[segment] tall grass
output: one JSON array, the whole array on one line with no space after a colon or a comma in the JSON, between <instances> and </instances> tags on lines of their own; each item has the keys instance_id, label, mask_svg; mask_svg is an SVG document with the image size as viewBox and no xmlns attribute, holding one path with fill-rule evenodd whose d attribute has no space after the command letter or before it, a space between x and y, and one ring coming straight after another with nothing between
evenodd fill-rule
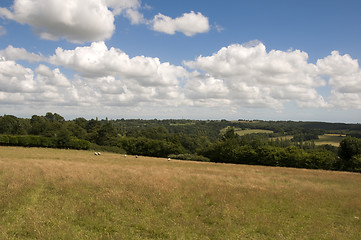
<instances>
[{"instance_id":1,"label":"tall grass","mask_svg":"<svg viewBox=\"0 0 361 240\"><path fill-rule=\"evenodd\" d=\"M361 239L361 174L351 173L223 164L206 163L128 156L116 154L104 153L100 156L94 156L91 152L70 150L25 148L0 147L0 239Z\"/></svg>"}]
</instances>

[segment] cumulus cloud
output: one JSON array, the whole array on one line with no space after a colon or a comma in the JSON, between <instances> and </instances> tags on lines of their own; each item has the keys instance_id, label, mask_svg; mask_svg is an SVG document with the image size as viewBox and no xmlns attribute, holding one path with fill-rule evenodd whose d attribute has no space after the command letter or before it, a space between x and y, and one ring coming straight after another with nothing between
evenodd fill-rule
<instances>
[{"instance_id":1,"label":"cumulus cloud","mask_svg":"<svg viewBox=\"0 0 361 240\"><path fill-rule=\"evenodd\" d=\"M44 84L45 85L57 86L62 87L66 87L71 86L70 82L65 75L64 75L60 72L59 68L55 68L54 70L51 70L48 66L41 64L34 70L37 74L37 81Z\"/></svg>"},{"instance_id":2,"label":"cumulus cloud","mask_svg":"<svg viewBox=\"0 0 361 240\"><path fill-rule=\"evenodd\" d=\"M22 24L27 24L31 26L34 32L44 39L51 40L57 40L62 37L71 42L78 43L98 41L102 41L111 38L115 30L115 26L114 21L116 16L120 15L129 19L132 24L150 24L153 30L173 34L177 31L181 32L188 36L192 36L198 33L209 32L209 27L208 18L199 13L192 12L183 14L183 16L175 19L171 18L159 13L153 20L147 20L140 11L142 8L140 0L64 0L60 1L56 0L35 0L31 1L25 0L16 0L10 9L4 8L0 8L0 17L10 19ZM5 30L0 25L0 36L5 34ZM146 4L145 8L149 7Z\"/></svg>"},{"instance_id":3,"label":"cumulus cloud","mask_svg":"<svg viewBox=\"0 0 361 240\"><path fill-rule=\"evenodd\" d=\"M77 91L74 86L57 68L53 70L46 66L41 64L36 68L35 72L31 69L23 66L13 61L3 59L5 58L0 58L0 103L3 104L28 106L61 105L76 105L80 101L77 98Z\"/></svg>"},{"instance_id":4,"label":"cumulus cloud","mask_svg":"<svg viewBox=\"0 0 361 240\"><path fill-rule=\"evenodd\" d=\"M33 72L31 69L22 66L13 61L6 60L4 59L0 59L0 91L3 92L15 93L22 92L35 92L36 89L35 84Z\"/></svg>"},{"instance_id":5,"label":"cumulus cloud","mask_svg":"<svg viewBox=\"0 0 361 240\"><path fill-rule=\"evenodd\" d=\"M321 107L326 106L326 103L314 88L326 85L325 81L318 77L317 67L313 64L308 63L308 54L298 50L285 52L276 50L266 51L266 47L261 42L255 42L243 45L235 44L223 48L211 56L200 56L194 61L187 61L183 63L190 68L199 70L208 74L213 78L221 79L223 83L223 88L228 89L228 93L227 98L237 104L242 106L269 107L281 109L284 103L290 101L296 101L299 105Z\"/></svg>"},{"instance_id":6,"label":"cumulus cloud","mask_svg":"<svg viewBox=\"0 0 361 240\"><path fill-rule=\"evenodd\" d=\"M188 73L183 67L172 65L166 62L162 64L159 59L142 56L138 56L131 58L125 53L119 49L113 48L108 49L104 42L94 42L90 46L82 47L78 47L73 50L65 50L58 48L55 55L51 56L49 60L52 64L72 69L78 74L82 86L86 86L91 90L102 96L99 101L111 105L118 104L125 105L144 102L161 103L165 105L170 104L180 104L184 96L180 84L186 77Z\"/></svg>"},{"instance_id":7,"label":"cumulus cloud","mask_svg":"<svg viewBox=\"0 0 361 240\"><path fill-rule=\"evenodd\" d=\"M104 42L93 42L90 46L82 47L78 47L73 50L64 50L61 48L56 49L56 54L50 57L50 62L56 65L60 65L72 69L85 77L91 78L111 76L117 77L125 81L133 81L143 86L162 86L175 85L178 83L178 79L182 78L186 73L186 70L182 67L172 65L168 63L161 63L158 58L154 58L142 56L138 56L131 58L125 53L119 49L113 48L108 49Z\"/></svg>"},{"instance_id":8,"label":"cumulus cloud","mask_svg":"<svg viewBox=\"0 0 361 240\"><path fill-rule=\"evenodd\" d=\"M189 13L185 13L180 17L173 19L171 17L161 14L162 13L157 14L151 22L151 26L153 30L164 33L173 35L176 32L181 32L187 36L192 36L199 33L203 33L208 32L210 28L208 18L204 16L200 12L196 13L192 11Z\"/></svg>"},{"instance_id":9,"label":"cumulus cloud","mask_svg":"<svg viewBox=\"0 0 361 240\"><path fill-rule=\"evenodd\" d=\"M0 56L1 56L8 60L15 60L13 61L20 60L25 60L31 62L37 62L46 60L46 58L40 54L31 53L26 50L23 48L16 48L11 45L9 45L6 49L2 50L0 50Z\"/></svg>"},{"instance_id":10,"label":"cumulus cloud","mask_svg":"<svg viewBox=\"0 0 361 240\"><path fill-rule=\"evenodd\" d=\"M138 10L141 4L139 0L79 0L75 1L71 0L35 0L31 1L25 0L16 0L11 10L4 8L0 8L0 17L7 18L18 22L22 24L29 24L41 38L51 40L56 40L63 37L69 41L77 43L91 41L98 41L108 39L111 37L115 29L114 20L115 16L122 14L129 19L134 24L144 23L144 17Z\"/></svg>"},{"instance_id":11,"label":"cumulus cloud","mask_svg":"<svg viewBox=\"0 0 361 240\"><path fill-rule=\"evenodd\" d=\"M343 108L356 108L361 109L361 70L359 66L358 60L352 59L350 55L346 54L342 55L337 51L333 51L330 55L323 59L319 59L317 62L317 67L319 68L320 74L329 78L329 84L332 88L332 90L330 98L330 102L335 106Z\"/></svg>"},{"instance_id":12,"label":"cumulus cloud","mask_svg":"<svg viewBox=\"0 0 361 240\"><path fill-rule=\"evenodd\" d=\"M244 108L257 108L282 110L287 102L294 102L301 108L342 108L361 109L361 70L357 61L348 55L341 55L337 51L313 64L308 62L308 54L299 50L287 51L271 50L267 52L264 44L257 42L230 45L209 56L201 56L192 61L185 61L183 66L178 66L149 57L141 56L130 57L118 48L108 48L104 42L95 42L90 45L68 50L58 48L52 56L32 70L4 57L0 58L0 103L12 101L23 104L36 105L46 104L50 105L75 106L96 109L131 106L138 111L147 111L163 109L198 109L203 107L221 112L229 111L238 112ZM330 88L330 96L324 98L318 91L319 87ZM74 76L67 76L59 69L72 69ZM28 60L35 56L25 53ZM24 50L14 49L15 54Z\"/></svg>"},{"instance_id":13,"label":"cumulus cloud","mask_svg":"<svg viewBox=\"0 0 361 240\"><path fill-rule=\"evenodd\" d=\"M35 0L31 1L23 0L18 0L14 2L13 11L3 8L0 9L0 15L18 22L22 24L27 24L31 25L36 33L42 38L51 40L55 40L62 37L72 42L94 41L106 39L111 37L115 28L114 23L114 15L101 0L80 0L76 1L70 0L64 0L60 1L56 0Z\"/></svg>"}]
</instances>

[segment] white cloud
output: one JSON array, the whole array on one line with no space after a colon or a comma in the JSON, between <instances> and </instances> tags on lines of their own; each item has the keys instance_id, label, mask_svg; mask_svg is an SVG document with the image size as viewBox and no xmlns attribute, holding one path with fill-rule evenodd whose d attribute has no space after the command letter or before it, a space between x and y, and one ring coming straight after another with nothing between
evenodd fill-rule
<instances>
[{"instance_id":1,"label":"white cloud","mask_svg":"<svg viewBox=\"0 0 361 240\"><path fill-rule=\"evenodd\" d=\"M2 59L0 62L0 92L18 93L21 92L35 92L36 90L35 82L33 78L33 71L18 64L16 62Z\"/></svg>"},{"instance_id":2,"label":"white cloud","mask_svg":"<svg viewBox=\"0 0 361 240\"><path fill-rule=\"evenodd\" d=\"M317 76L317 66L308 63L308 54L298 50L286 52L275 50L266 53L266 48L262 43L256 42L247 44L243 45L234 44L223 48L211 56L204 57L200 56L194 61L183 62L186 66L206 73L213 78L223 80L223 87L228 89L227 99L239 106L258 107L269 107L278 109L282 109L284 103L290 101L295 101L301 106L325 107L327 104L314 88L327 84ZM205 94L200 91L200 95Z\"/></svg>"},{"instance_id":3,"label":"white cloud","mask_svg":"<svg viewBox=\"0 0 361 240\"><path fill-rule=\"evenodd\" d=\"M104 42L97 42L85 47L78 47L73 50L64 50L60 48L56 49L56 54L50 57L50 63L73 69L79 76L79 86L87 86L87 91L93 91L93 96L99 96L98 101L108 105L126 105L145 102L160 103L161 105L176 104L181 104L184 95L179 85L188 73L183 67L172 65L168 63L161 63L158 58L154 58L139 56L131 58L125 53L118 49L114 48L108 49Z\"/></svg>"},{"instance_id":4,"label":"white cloud","mask_svg":"<svg viewBox=\"0 0 361 240\"><path fill-rule=\"evenodd\" d=\"M134 9L130 8L125 11L125 15L131 22L131 24L137 24L146 23L147 21L144 17L142 13L141 13L136 9Z\"/></svg>"},{"instance_id":5,"label":"white cloud","mask_svg":"<svg viewBox=\"0 0 361 240\"><path fill-rule=\"evenodd\" d=\"M113 11L114 15L118 15L122 13L124 10L131 9L138 9L141 7L141 3L140 0L105 0L106 5L113 9Z\"/></svg>"},{"instance_id":6,"label":"white cloud","mask_svg":"<svg viewBox=\"0 0 361 240\"><path fill-rule=\"evenodd\" d=\"M42 64L40 64L35 70L35 71L37 74L37 81L38 81L45 84L46 85L56 86L63 87L67 87L71 85L69 80L62 74L58 68L56 68L53 70L52 71L49 67Z\"/></svg>"},{"instance_id":7,"label":"white cloud","mask_svg":"<svg viewBox=\"0 0 361 240\"><path fill-rule=\"evenodd\" d=\"M27 51L23 48L16 48L11 45L10 45L4 50L0 50L0 56L1 56L8 60L15 60L13 61L20 60L26 60L30 62L35 62L44 61L45 59L45 57L40 54L31 53Z\"/></svg>"},{"instance_id":8,"label":"white cloud","mask_svg":"<svg viewBox=\"0 0 361 240\"><path fill-rule=\"evenodd\" d=\"M33 70L24 67L14 61L0 58L0 102L36 106L46 105L51 106L73 106L94 111L103 111L114 112L117 107L126 108L131 106L134 111L151 113L163 109L166 117L166 111L178 109L180 113L205 108L214 112L235 114L246 108L281 111L290 102L294 102L301 108L338 108L361 109L361 71L357 60L352 59L349 55L341 55L337 52L318 60L316 64L309 63L307 53L298 50L290 51L267 50L262 43L256 42L239 45L235 44L223 48L210 56L201 56L193 61L187 61L183 64L192 70L161 61L157 58L141 56L130 57L118 48L108 48L104 42L95 42L90 45L68 50L58 48L55 53L46 60L55 67L48 67L46 61ZM14 48L14 51L3 50L3 52L13 52L13 58L17 59L21 52L29 56L21 58L30 61L34 56L24 50ZM330 96L325 98L317 91L320 86L332 89ZM60 71L64 68L74 70L74 76L67 76Z\"/></svg>"},{"instance_id":9,"label":"white cloud","mask_svg":"<svg viewBox=\"0 0 361 240\"><path fill-rule=\"evenodd\" d=\"M61 48L56 49L56 54L50 57L50 62L56 65L60 65L72 69L81 75L88 78L92 78L112 76L116 77L124 81L132 81L143 86L166 86L178 84L178 79L183 78L187 71L182 67L171 65L168 63L161 63L159 59L141 56L138 56L131 58L125 53L119 49L113 48L108 49L104 42L96 42L86 47L78 47L73 50L64 50Z\"/></svg>"},{"instance_id":10,"label":"white cloud","mask_svg":"<svg viewBox=\"0 0 361 240\"><path fill-rule=\"evenodd\" d=\"M359 66L358 60L352 59L350 55L340 55L338 51L333 51L330 55L323 59L319 59L317 62L318 67L321 75L323 75L329 78L329 84L332 88L330 99L330 103L337 107L346 108L346 109L353 108L361 109L361 70Z\"/></svg>"},{"instance_id":11,"label":"white cloud","mask_svg":"<svg viewBox=\"0 0 361 240\"><path fill-rule=\"evenodd\" d=\"M65 38L69 41L74 42L96 41L100 40L109 39L112 35L115 28L114 23L114 14L108 9L106 4L101 0L79 0L75 1L71 0L64 0L60 1L56 0L35 0L31 1L25 0L18 0L14 2L13 11L4 8L0 8L0 16L2 16L16 21L23 24L27 24L31 25L36 33L38 33L41 38L53 40L60 38Z\"/></svg>"},{"instance_id":12,"label":"white cloud","mask_svg":"<svg viewBox=\"0 0 361 240\"><path fill-rule=\"evenodd\" d=\"M50 105L52 106L57 105L77 105L79 101L77 94L78 90L57 68L53 70L44 65L39 65L35 71L36 75L32 69L23 67L22 65L18 64L14 61L0 59L0 103L5 104L28 106L40 106L42 107Z\"/></svg>"},{"instance_id":13,"label":"white cloud","mask_svg":"<svg viewBox=\"0 0 361 240\"><path fill-rule=\"evenodd\" d=\"M152 24L152 30L173 34L177 31L182 32L189 37L199 33L209 32L209 27L208 18L199 13L192 12L183 14L183 16L175 19L166 16L159 13L152 21L145 19L143 14L139 11L142 9L141 0L64 0L60 1L56 0L16 0L10 9L4 8L0 8L0 17L9 19L24 24L30 25L37 34L43 39L56 41L60 38L64 38L71 42L78 43L98 41L102 41L111 38L115 30L114 17L120 15L129 19L132 24ZM0 36L5 34L5 30L0 26ZM150 8L146 4L144 8Z\"/></svg>"},{"instance_id":14,"label":"white cloud","mask_svg":"<svg viewBox=\"0 0 361 240\"><path fill-rule=\"evenodd\" d=\"M187 36L192 36L199 33L203 33L208 32L210 28L208 18L204 16L200 12L196 13L192 11L189 13L185 13L180 17L173 19L160 13L155 16L151 23L151 26L153 30L164 33L173 35L176 31L184 33Z\"/></svg>"}]
</instances>

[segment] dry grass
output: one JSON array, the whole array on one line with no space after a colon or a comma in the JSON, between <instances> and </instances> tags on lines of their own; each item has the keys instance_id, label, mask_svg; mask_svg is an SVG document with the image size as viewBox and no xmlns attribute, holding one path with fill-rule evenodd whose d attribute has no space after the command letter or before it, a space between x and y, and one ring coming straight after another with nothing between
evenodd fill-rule
<instances>
[{"instance_id":1,"label":"dry grass","mask_svg":"<svg viewBox=\"0 0 361 240\"><path fill-rule=\"evenodd\" d=\"M128 156L107 153L97 156L85 151L27 148L0 147L0 239L358 239L361 235L361 174L351 173L223 164L206 163Z\"/></svg>"}]
</instances>

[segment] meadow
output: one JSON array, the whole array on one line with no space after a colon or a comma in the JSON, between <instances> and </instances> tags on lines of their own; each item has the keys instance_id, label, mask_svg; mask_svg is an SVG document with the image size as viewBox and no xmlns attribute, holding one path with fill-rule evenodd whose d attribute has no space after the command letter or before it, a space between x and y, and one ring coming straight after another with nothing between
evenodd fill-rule
<instances>
[{"instance_id":1,"label":"meadow","mask_svg":"<svg viewBox=\"0 0 361 240\"><path fill-rule=\"evenodd\" d=\"M319 139L314 141L315 145L327 145L325 144L331 145L337 147L339 146L341 141L346 137L346 135L338 134L324 134L319 136Z\"/></svg>"},{"instance_id":2,"label":"meadow","mask_svg":"<svg viewBox=\"0 0 361 240\"><path fill-rule=\"evenodd\" d=\"M89 151L11 147L0 147L0 239L356 239L361 239L361 174L356 173L227 164L195 162L146 157L125 156L120 154L104 153L99 157Z\"/></svg>"},{"instance_id":3,"label":"meadow","mask_svg":"<svg viewBox=\"0 0 361 240\"><path fill-rule=\"evenodd\" d=\"M274 132L270 130L260 129L246 129L238 128L234 128L234 132L240 136L243 136L249 134L265 133L267 134L274 133ZM227 130L228 128L229 130L229 127L225 128L220 131L223 135Z\"/></svg>"}]
</instances>

